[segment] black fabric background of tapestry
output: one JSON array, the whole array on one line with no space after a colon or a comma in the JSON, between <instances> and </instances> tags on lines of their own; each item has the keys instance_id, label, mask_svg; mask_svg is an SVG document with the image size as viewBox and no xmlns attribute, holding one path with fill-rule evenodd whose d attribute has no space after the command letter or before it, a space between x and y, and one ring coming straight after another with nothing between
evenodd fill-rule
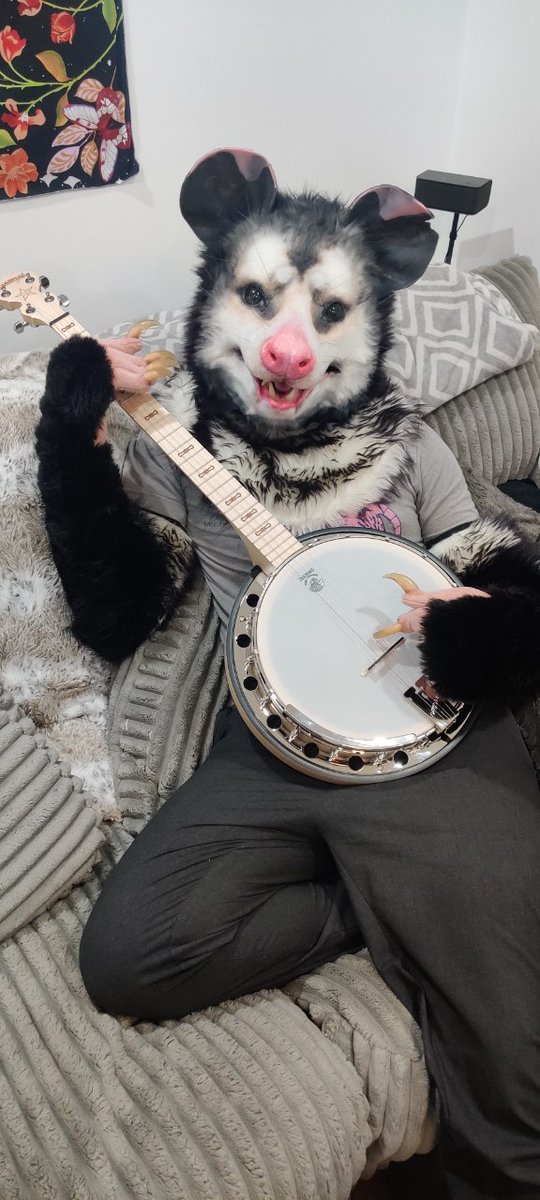
<instances>
[{"instance_id":1,"label":"black fabric background of tapestry","mask_svg":"<svg viewBox=\"0 0 540 1200\"><path fill-rule=\"evenodd\" d=\"M83 0L69 8L40 0L0 0L0 198L5 200L124 181L138 172L132 141L121 0Z\"/></svg>"}]
</instances>

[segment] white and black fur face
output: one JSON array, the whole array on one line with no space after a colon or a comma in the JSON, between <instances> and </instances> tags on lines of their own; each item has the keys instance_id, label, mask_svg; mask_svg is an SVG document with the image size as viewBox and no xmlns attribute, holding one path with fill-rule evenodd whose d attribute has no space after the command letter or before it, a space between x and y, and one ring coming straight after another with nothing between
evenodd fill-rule
<instances>
[{"instance_id":1,"label":"white and black fur face","mask_svg":"<svg viewBox=\"0 0 540 1200\"><path fill-rule=\"evenodd\" d=\"M195 352L198 368L205 377L214 376L230 399L261 424L298 424L325 407L341 408L366 388L378 360L381 338L385 339L388 307L376 293L360 234L350 228L339 228L339 207L317 197L286 198L276 212L258 221L250 217L225 239L220 272L213 270L210 290L204 297Z\"/></svg>"},{"instance_id":2,"label":"white and black fur face","mask_svg":"<svg viewBox=\"0 0 540 1200\"><path fill-rule=\"evenodd\" d=\"M422 215L397 215L390 220L380 218L381 202L374 192L351 207L317 194L287 195L277 192L265 161L255 180L249 178L251 162L238 157L239 152L219 152L197 166L183 185L183 211L206 244L198 271L199 283L188 324L186 364L198 384L199 404L205 418L212 418L259 443L297 444L306 432L343 420L378 390L377 381L389 343L392 296L400 266L410 283L410 246L418 253L419 232L421 269L427 264L436 240ZM207 163L213 171L212 187L201 194L199 176L206 182ZM219 200L224 160L227 179ZM379 189L394 196L396 189ZM231 170L236 172L231 190Z\"/></svg>"}]
</instances>

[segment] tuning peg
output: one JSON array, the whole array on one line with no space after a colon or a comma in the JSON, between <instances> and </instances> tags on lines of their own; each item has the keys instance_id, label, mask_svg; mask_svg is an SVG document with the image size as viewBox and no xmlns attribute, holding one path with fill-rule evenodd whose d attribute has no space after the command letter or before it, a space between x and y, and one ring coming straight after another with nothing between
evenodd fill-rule
<instances>
[{"instance_id":1,"label":"tuning peg","mask_svg":"<svg viewBox=\"0 0 540 1200\"><path fill-rule=\"evenodd\" d=\"M69 297L63 294L58 295L58 300L62 307L68 309L70 302Z\"/></svg>"},{"instance_id":2,"label":"tuning peg","mask_svg":"<svg viewBox=\"0 0 540 1200\"><path fill-rule=\"evenodd\" d=\"M40 275L39 280L40 284L43 288L48 289L50 285L50 280L44 275Z\"/></svg>"},{"instance_id":3,"label":"tuning peg","mask_svg":"<svg viewBox=\"0 0 540 1200\"><path fill-rule=\"evenodd\" d=\"M28 327L29 323L23 320L15 322L14 327L15 333L19 334L23 333L26 327Z\"/></svg>"}]
</instances>

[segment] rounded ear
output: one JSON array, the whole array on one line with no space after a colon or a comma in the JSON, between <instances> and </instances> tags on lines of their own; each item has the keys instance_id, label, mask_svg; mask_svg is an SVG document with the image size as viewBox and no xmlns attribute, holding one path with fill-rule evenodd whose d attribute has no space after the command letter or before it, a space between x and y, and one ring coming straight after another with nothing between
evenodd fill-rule
<instances>
[{"instance_id":1,"label":"rounded ear","mask_svg":"<svg viewBox=\"0 0 540 1200\"><path fill-rule=\"evenodd\" d=\"M411 195L399 188L388 185L380 185L361 194L350 206L348 221L364 225L369 234L384 290L393 291L408 287L421 277L431 260L439 237L429 224L434 214Z\"/></svg>"},{"instance_id":2,"label":"rounded ear","mask_svg":"<svg viewBox=\"0 0 540 1200\"><path fill-rule=\"evenodd\" d=\"M272 168L265 158L251 151L239 149L221 149L211 153L197 162L185 179L180 192L180 207L182 214L199 239L206 244L211 241L220 226L253 213L258 214L271 210L277 191L275 178Z\"/></svg>"}]
</instances>

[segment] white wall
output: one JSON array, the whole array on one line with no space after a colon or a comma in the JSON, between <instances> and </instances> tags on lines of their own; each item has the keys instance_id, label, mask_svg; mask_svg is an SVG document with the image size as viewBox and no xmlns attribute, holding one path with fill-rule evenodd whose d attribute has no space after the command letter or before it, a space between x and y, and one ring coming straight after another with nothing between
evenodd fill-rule
<instances>
[{"instance_id":1,"label":"white wall","mask_svg":"<svg viewBox=\"0 0 540 1200\"><path fill-rule=\"evenodd\" d=\"M459 237L457 263L467 269L475 265L486 264L512 253L528 253L540 267L540 0L470 0L454 132L448 169L493 178L492 196L487 210L468 220Z\"/></svg>"},{"instance_id":2,"label":"white wall","mask_svg":"<svg viewBox=\"0 0 540 1200\"><path fill-rule=\"evenodd\" d=\"M184 306L190 294L197 242L178 214L178 190L185 173L200 155L219 145L245 145L268 155L282 185L295 189L306 183L351 198L370 183L393 182L413 191L416 174L428 168L494 177L492 198L487 210L467 222L457 242L456 261L466 268L516 252L529 253L540 266L540 85L539 80L540 0L377 0L205 0L162 0L157 7L144 0L123 0L135 145L141 173L123 186L0 202L0 277L28 267L49 275L55 291L67 291L73 311L91 331L159 308ZM28 331L20 338L13 332L11 314L0 313L0 347L12 350L52 344L49 331ZM437 257L444 257L451 217L437 213L435 225L441 236Z\"/></svg>"},{"instance_id":3,"label":"white wall","mask_svg":"<svg viewBox=\"0 0 540 1200\"><path fill-rule=\"evenodd\" d=\"M124 185L0 203L0 277L28 267L50 276L54 291L69 294L73 313L94 332L116 321L138 317L154 309L183 306L189 297L197 242L178 214L178 191L184 175L201 154L220 145L245 145L267 155L284 187L296 188L307 184L351 198L369 184L393 182L413 191L416 174L428 168L446 169L451 153L469 0L327 0L161 0L158 6L143 0L124 0L129 77L135 144L141 174ZM0 344L5 350L52 344L47 330L29 330L17 338L10 314L0 313ZM440 214L436 224L446 233L449 220ZM487 153L480 167L489 173L491 158ZM473 173L480 166L471 146ZM526 0L508 0L509 11Z\"/></svg>"}]
</instances>

